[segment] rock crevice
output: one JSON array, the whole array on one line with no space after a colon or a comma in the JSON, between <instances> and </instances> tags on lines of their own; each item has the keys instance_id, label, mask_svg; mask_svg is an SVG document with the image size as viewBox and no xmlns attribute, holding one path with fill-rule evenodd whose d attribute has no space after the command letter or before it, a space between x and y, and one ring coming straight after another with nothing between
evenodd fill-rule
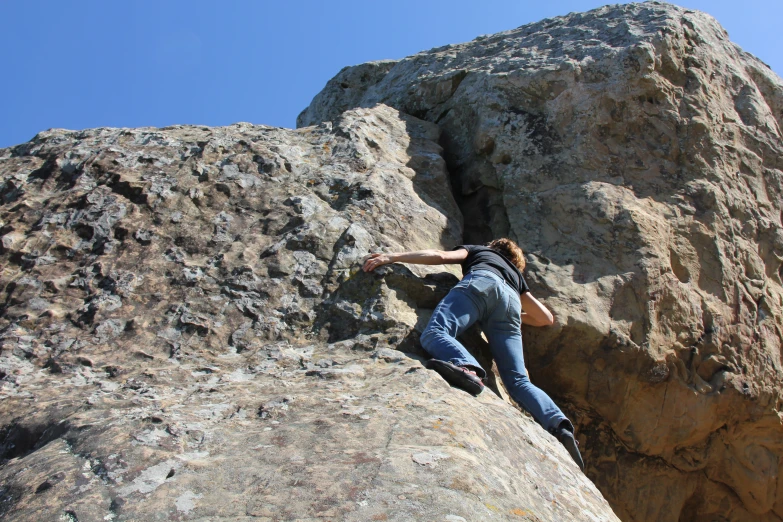
<instances>
[{"instance_id":1,"label":"rock crevice","mask_svg":"<svg viewBox=\"0 0 783 522\"><path fill-rule=\"evenodd\" d=\"M555 312L556 328L525 330L526 353L532 379L571 408L587 450L588 473L624 520L779 520L783 515L778 476L781 456L781 409L783 300L781 214L783 187L781 116L783 82L767 66L732 43L724 29L709 15L658 2L607 7L543 21L469 42L430 50L384 65L384 73L361 85L350 79L374 64L342 69L297 120L302 126L336 117L347 98L339 84L352 84L349 106L370 106L383 103L438 124L455 195L465 220L464 241L471 243L505 235L517 240L528 254L528 278L534 292Z\"/></svg>"}]
</instances>

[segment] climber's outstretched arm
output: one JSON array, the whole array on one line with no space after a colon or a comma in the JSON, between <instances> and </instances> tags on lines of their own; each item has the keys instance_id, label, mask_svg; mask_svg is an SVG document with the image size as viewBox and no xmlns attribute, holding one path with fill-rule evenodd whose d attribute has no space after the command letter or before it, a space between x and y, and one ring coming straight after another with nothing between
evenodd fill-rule
<instances>
[{"instance_id":1,"label":"climber's outstretched arm","mask_svg":"<svg viewBox=\"0 0 783 522\"><path fill-rule=\"evenodd\" d=\"M552 313L540 302L528 292L524 292L521 296L522 313L521 318L523 324L534 326L550 326L555 323Z\"/></svg>"},{"instance_id":2,"label":"climber's outstretched arm","mask_svg":"<svg viewBox=\"0 0 783 522\"><path fill-rule=\"evenodd\" d=\"M396 262L404 263L432 265L447 264L458 264L466 259L468 252L464 249L460 249L453 251L427 250L397 253L375 253L368 256L364 261L363 268L365 272L373 271L377 267Z\"/></svg>"}]
</instances>

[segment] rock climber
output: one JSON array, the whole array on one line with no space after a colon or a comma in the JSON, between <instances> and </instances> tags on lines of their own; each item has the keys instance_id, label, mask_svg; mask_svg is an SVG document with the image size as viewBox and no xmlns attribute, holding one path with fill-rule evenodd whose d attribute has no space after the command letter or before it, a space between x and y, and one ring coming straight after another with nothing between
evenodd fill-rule
<instances>
[{"instance_id":1,"label":"rock climber","mask_svg":"<svg viewBox=\"0 0 783 522\"><path fill-rule=\"evenodd\" d=\"M574 435L574 426L546 393L531 383L525 370L521 332L521 324L536 326L551 326L554 322L551 312L531 294L521 272L525 269L524 255L520 247L508 238L493 240L485 246L461 245L450 251L428 250L397 253L373 253L364 260L363 271L370 272L381 266L396 262L428 265L462 264L463 278L436 307L421 337L422 346L432 357L424 365L440 374L447 382L476 396L483 391L486 372L477 361L456 338L477 321L486 336L503 382L511 397L529 412L535 420L558 439L582 470L584 466Z\"/></svg>"}]
</instances>

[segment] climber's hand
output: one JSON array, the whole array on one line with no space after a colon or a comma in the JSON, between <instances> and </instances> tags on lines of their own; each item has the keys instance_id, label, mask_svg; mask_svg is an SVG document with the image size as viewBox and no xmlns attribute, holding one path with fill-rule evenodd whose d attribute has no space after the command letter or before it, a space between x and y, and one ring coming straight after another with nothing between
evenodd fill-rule
<instances>
[{"instance_id":1,"label":"climber's hand","mask_svg":"<svg viewBox=\"0 0 783 522\"><path fill-rule=\"evenodd\" d=\"M393 261L388 254L379 253L375 253L369 255L365 260L362 268L364 272L369 272L380 266L392 263Z\"/></svg>"}]
</instances>

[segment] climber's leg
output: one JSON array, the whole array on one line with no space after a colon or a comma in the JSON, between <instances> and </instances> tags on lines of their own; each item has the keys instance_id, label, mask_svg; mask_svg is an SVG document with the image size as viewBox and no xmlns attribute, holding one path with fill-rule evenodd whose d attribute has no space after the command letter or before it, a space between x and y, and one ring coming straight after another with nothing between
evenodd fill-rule
<instances>
[{"instance_id":1,"label":"climber's leg","mask_svg":"<svg viewBox=\"0 0 783 522\"><path fill-rule=\"evenodd\" d=\"M493 312L482 324L483 329L488 340L502 380L512 398L533 416L544 428L553 433L564 421L573 430L570 422L548 395L531 382L525 369L521 331L521 304L518 295L507 285L501 291L501 298L507 306L497 306Z\"/></svg>"},{"instance_id":2,"label":"climber's leg","mask_svg":"<svg viewBox=\"0 0 783 522\"><path fill-rule=\"evenodd\" d=\"M486 372L477 361L456 338L482 317L482 310L486 310L486 304L482 297L482 289L495 282L486 277L482 271L469 274L458 283L438 305L433 312L429 322L421 337L422 346L434 359L448 362L457 366L466 367L474 371L482 379L486 376Z\"/></svg>"}]
</instances>

